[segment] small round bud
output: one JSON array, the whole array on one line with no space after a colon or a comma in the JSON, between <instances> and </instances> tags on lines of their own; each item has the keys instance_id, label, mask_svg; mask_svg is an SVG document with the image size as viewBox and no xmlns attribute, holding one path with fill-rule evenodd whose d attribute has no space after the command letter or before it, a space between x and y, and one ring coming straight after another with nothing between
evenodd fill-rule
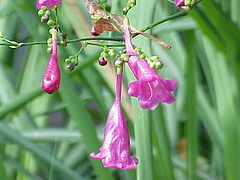
<instances>
[{"instance_id":1,"label":"small round bud","mask_svg":"<svg viewBox=\"0 0 240 180\"><path fill-rule=\"evenodd\" d=\"M107 61L103 58L99 59L98 63L99 61L99 65L103 66L107 65Z\"/></svg>"},{"instance_id":2,"label":"small round bud","mask_svg":"<svg viewBox=\"0 0 240 180\"><path fill-rule=\"evenodd\" d=\"M45 15L50 16L51 13L48 9L45 13Z\"/></svg>"},{"instance_id":3,"label":"small round bud","mask_svg":"<svg viewBox=\"0 0 240 180\"><path fill-rule=\"evenodd\" d=\"M67 64L70 64L71 62L71 61L68 57L67 60L66 58L64 62Z\"/></svg>"},{"instance_id":4,"label":"small round bud","mask_svg":"<svg viewBox=\"0 0 240 180\"><path fill-rule=\"evenodd\" d=\"M110 49L108 53L109 56L111 57L115 57L116 55L116 51L114 49Z\"/></svg>"},{"instance_id":5,"label":"small round bud","mask_svg":"<svg viewBox=\"0 0 240 180\"><path fill-rule=\"evenodd\" d=\"M65 70L71 72L69 71L73 71L75 67L74 63L69 63L71 64L67 64L65 67Z\"/></svg>"},{"instance_id":6,"label":"small round bud","mask_svg":"<svg viewBox=\"0 0 240 180\"><path fill-rule=\"evenodd\" d=\"M3 38L4 36L2 32L0 32L0 38Z\"/></svg>"},{"instance_id":7,"label":"small round bud","mask_svg":"<svg viewBox=\"0 0 240 180\"><path fill-rule=\"evenodd\" d=\"M61 41L60 44L64 47L68 46L67 45L66 41Z\"/></svg>"},{"instance_id":8,"label":"small round bud","mask_svg":"<svg viewBox=\"0 0 240 180\"><path fill-rule=\"evenodd\" d=\"M162 62L159 60L155 62L155 68L160 69L162 68L164 64L162 63L164 62Z\"/></svg>"},{"instance_id":9,"label":"small round bud","mask_svg":"<svg viewBox=\"0 0 240 180\"><path fill-rule=\"evenodd\" d=\"M126 15L129 9L129 7L125 7L122 9L122 13L125 15Z\"/></svg>"},{"instance_id":10,"label":"small round bud","mask_svg":"<svg viewBox=\"0 0 240 180\"><path fill-rule=\"evenodd\" d=\"M45 13L45 11L41 9L38 11L38 16L43 16Z\"/></svg>"},{"instance_id":11,"label":"small round bud","mask_svg":"<svg viewBox=\"0 0 240 180\"><path fill-rule=\"evenodd\" d=\"M46 6L42 6L41 9L42 10L46 11L47 9L47 7Z\"/></svg>"},{"instance_id":12,"label":"small round bud","mask_svg":"<svg viewBox=\"0 0 240 180\"><path fill-rule=\"evenodd\" d=\"M146 55L142 54L141 56L140 54L140 59L145 59L146 57Z\"/></svg>"},{"instance_id":13,"label":"small round bud","mask_svg":"<svg viewBox=\"0 0 240 180\"><path fill-rule=\"evenodd\" d=\"M52 44L52 38L50 38L47 40L47 44Z\"/></svg>"},{"instance_id":14,"label":"small round bud","mask_svg":"<svg viewBox=\"0 0 240 180\"><path fill-rule=\"evenodd\" d=\"M48 47L47 50L47 52L51 54L52 52L52 47Z\"/></svg>"},{"instance_id":15,"label":"small round bud","mask_svg":"<svg viewBox=\"0 0 240 180\"><path fill-rule=\"evenodd\" d=\"M118 66L122 64L124 62L120 59L117 59L115 62L115 66Z\"/></svg>"},{"instance_id":16,"label":"small round bud","mask_svg":"<svg viewBox=\"0 0 240 180\"><path fill-rule=\"evenodd\" d=\"M155 63L154 62L150 62L149 64L150 68L154 68L155 67Z\"/></svg>"},{"instance_id":17,"label":"small round bud","mask_svg":"<svg viewBox=\"0 0 240 180\"><path fill-rule=\"evenodd\" d=\"M91 19L94 21L98 21L102 18L100 16L96 15L91 15Z\"/></svg>"},{"instance_id":18,"label":"small round bud","mask_svg":"<svg viewBox=\"0 0 240 180\"><path fill-rule=\"evenodd\" d=\"M54 20L51 19L47 21L47 24L50 26L56 25L55 24Z\"/></svg>"},{"instance_id":19,"label":"small round bud","mask_svg":"<svg viewBox=\"0 0 240 180\"><path fill-rule=\"evenodd\" d=\"M42 16L41 18L41 22L48 22L49 21L49 17L47 16Z\"/></svg>"}]
</instances>

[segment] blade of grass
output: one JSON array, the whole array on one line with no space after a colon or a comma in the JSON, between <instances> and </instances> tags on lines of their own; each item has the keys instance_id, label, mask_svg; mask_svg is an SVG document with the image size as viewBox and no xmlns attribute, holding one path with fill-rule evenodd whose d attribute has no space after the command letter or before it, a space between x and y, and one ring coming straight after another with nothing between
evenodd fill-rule
<instances>
[{"instance_id":1,"label":"blade of grass","mask_svg":"<svg viewBox=\"0 0 240 180\"><path fill-rule=\"evenodd\" d=\"M186 126L187 148L187 179L190 180L195 180L197 179L196 175L196 171L197 167L196 168L197 148L197 134L198 130L197 129L196 110L195 106L196 102L196 71L197 73L196 59L195 50L194 31L187 31L186 36L186 49L188 53L185 67L185 78L186 82L185 101L185 106L184 110L185 110L186 122Z\"/></svg>"}]
</instances>

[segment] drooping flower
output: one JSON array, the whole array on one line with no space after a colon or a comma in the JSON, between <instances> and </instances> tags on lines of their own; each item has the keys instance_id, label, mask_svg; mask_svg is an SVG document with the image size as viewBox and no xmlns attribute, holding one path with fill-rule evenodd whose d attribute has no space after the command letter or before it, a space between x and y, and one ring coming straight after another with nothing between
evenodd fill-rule
<instances>
[{"instance_id":1,"label":"drooping flower","mask_svg":"<svg viewBox=\"0 0 240 180\"><path fill-rule=\"evenodd\" d=\"M116 85L116 97L108 115L107 121L105 126L103 143L98 154L92 153L91 152L90 157L97 159L102 159L102 164L103 162L104 167L110 168L127 169L132 169L136 168L138 163L138 159L135 157L131 156L130 147L130 139L127 124L123 115L121 108L121 94L122 78L122 74L118 74L117 76Z\"/></svg>"},{"instance_id":2,"label":"drooping flower","mask_svg":"<svg viewBox=\"0 0 240 180\"><path fill-rule=\"evenodd\" d=\"M176 88L176 81L174 80L168 80L160 77L154 69L150 68L146 60L141 60L137 54L133 46L131 37L130 32L128 28L126 28L124 32L126 51L127 54L131 55L129 59L128 64L130 68L137 80L134 82L129 83L129 88L128 92L130 96L137 97L139 101L140 105L143 109L147 109L154 110L158 105L161 102L168 104L172 104L175 100L175 98L172 94L172 90L173 92Z\"/></svg>"},{"instance_id":3,"label":"drooping flower","mask_svg":"<svg viewBox=\"0 0 240 180\"><path fill-rule=\"evenodd\" d=\"M57 44L57 31L56 29L52 29L52 38L53 44L52 49L52 53L47 65L43 78L42 82L42 86L41 86L43 90L49 94L51 94L59 89L60 83L60 71L58 61Z\"/></svg>"},{"instance_id":4,"label":"drooping flower","mask_svg":"<svg viewBox=\"0 0 240 180\"><path fill-rule=\"evenodd\" d=\"M175 0L175 4L177 7L184 6L185 6L185 0Z\"/></svg>"},{"instance_id":5,"label":"drooping flower","mask_svg":"<svg viewBox=\"0 0 240 180\"><path fill-rule=\"evenodd\" d=\"M46 6L49 10L50 9L56 6L60 6L62 2L62 0L37 0L37 4L36 5L37 9L41 9L42 6Z\"/></svg>"}]
</instances>

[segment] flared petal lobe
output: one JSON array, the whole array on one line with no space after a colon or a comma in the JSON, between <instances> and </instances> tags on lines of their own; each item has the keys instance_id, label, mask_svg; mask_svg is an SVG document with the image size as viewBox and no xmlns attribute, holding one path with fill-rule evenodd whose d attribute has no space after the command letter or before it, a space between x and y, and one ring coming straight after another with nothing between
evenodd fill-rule
<instances>
[{"instance_id":1,"label":"flared petal lobe","mask_svg":"<svg viewBox=\"0 0 240 180\"><path fill-rule=\"evenodd\" d=\"M91 152L90 157L97 159L102 159L102 164L103 162L104 167L110 168L127 169L133 169L137 168L138 160L135 156L131 156L130 145L130 139L127 124L123 115L121 108L121 81L122 75L117 75L116 96L115 100L109 112L107 120L104 131L104 138L103 143L98 154L92 153Z\"/></svg>"},{"instance_id":2,"label":"flared petal lobe","mask_svg":"<svg viewBox=\"0 0 240 180\"><path fill-rule=\"evenodd\" d=\"M153 68L150 68L146 60L141 60L135 51L132 42L129 30L127 28L125 31L125 35L126 53L130 55L131 55L129 59L128 64L132 72L136 78L137 80L133 82L129 83L129 88L128 92L130 96L137 97L139 101L140 105L143 109L147 109L154 110L158 105L161 102L168 104L172 104L175 100L175 98L172 94L172 90L173 92L176 88L176 81L174 80L169 80L161 78Z\"/></svg>"},{"instance_id":3,"label":"flared petal lobe","mask_svg":"<svg viewBox=\"0 0 240 180\"><path fill-rule=\"evenodd\" d=\"M36 5L37 9L41 9L42 6L46 6L49 10L50 9L56 6L60 6L62 2L62 0L37 0L37 1Z\"/></svg>"},{"instance_id":4,"label":"flared petal lobe","mask_svg":"<svg viewBox=\"0 0 240 180\"><path fill-rule=\"evenodd\" d=\"M49 94L51 94L59 89L60 83L60 71L58 61L57 44L57 39L55 36L53 39L53 49L52 54L48 62L43 78L42 82L42 86L41 86L43 90Z\"/></svg>"}]
</instances>

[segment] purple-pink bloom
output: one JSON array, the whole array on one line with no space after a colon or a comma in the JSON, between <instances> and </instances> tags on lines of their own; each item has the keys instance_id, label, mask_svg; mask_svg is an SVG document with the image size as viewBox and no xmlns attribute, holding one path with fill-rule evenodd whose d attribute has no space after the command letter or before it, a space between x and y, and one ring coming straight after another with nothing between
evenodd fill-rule
<instances>
[{"instance_id":1,"label":"purple-pink bloom","mask_svg":"<svg viewBox=\"0 0 240 180\"><path fill-rule=\"evenodd\" d=\"M49 94L51 94L59 89L60 83L60 71L58 61L57 44L58 43L57 38L57 30L54 29L52 32L53 45L52 49L52 53L47 65L43 78L42 82L42 86L41 86L43 90Z\"/></svg>"},{"instance_id":2,"label":"purple-pink bloom","mask_svg":"<svg viewBox=\"0 0 240 180\"><path fill-rule=\"evenodd\" d=\"M110 168L127 169L134 169L136 168L138 163L138 159L135 157L131 156L130 147L130 139L127 124L123 115L121 108L121 94L122 78L122 74L118 74L117 76L116 85L116 95L115 100L110 110L105 127L104 132L104 138L103 143L98 154L92 153L91 152L90 157L97 159L102 159L102 164L103 162L104 167Z\"/></svg>"},{"instance_id":3,"label":"purple-pink bloom","mask_svg":"<svg viewBox=\"0 0 240 180\"><path fill-rule=\"evenodd\" d=\"M139 56L136 52L133 46L131 37L130 32L128 28L127 27L124 33L126 49L126 53L130 55L131 55L129 59L128 64L130 68L137 80L134 82L129 83L129 88L128 92L130 96L137 97L139 101L140 105L143 109L147 109L154 110L158 105L161 102L168 104L172 104L175 100L175 98L172 94L172 90L173 92L176 88L176 80L168 80L160 77L154 69L149 67L149 66L146 60L141 60Z\"/></svg>"},{"instance_id":4,"label":"purple-pink bloom","mask_svg":"<svg viewBox=\"0 0 240 180\"><path fill-rule=\"evenodd\" d=\"M185 6L185 0L175 0L175 4L177 7L184 6Z\"/></svg>"},{"instance_id":5,"label":"purple-pink bloom","mask_svg":"<svg viewBox=\"0 0 240 180\"><path fill-rule=\"evenodd\" d=\"M56 6L60 6L62 2L62 0L37 0L37 4L36 5L37 9L41 9L42 6L46 6L49 10L50 9Z\"/></svg>"}]
</instances>

